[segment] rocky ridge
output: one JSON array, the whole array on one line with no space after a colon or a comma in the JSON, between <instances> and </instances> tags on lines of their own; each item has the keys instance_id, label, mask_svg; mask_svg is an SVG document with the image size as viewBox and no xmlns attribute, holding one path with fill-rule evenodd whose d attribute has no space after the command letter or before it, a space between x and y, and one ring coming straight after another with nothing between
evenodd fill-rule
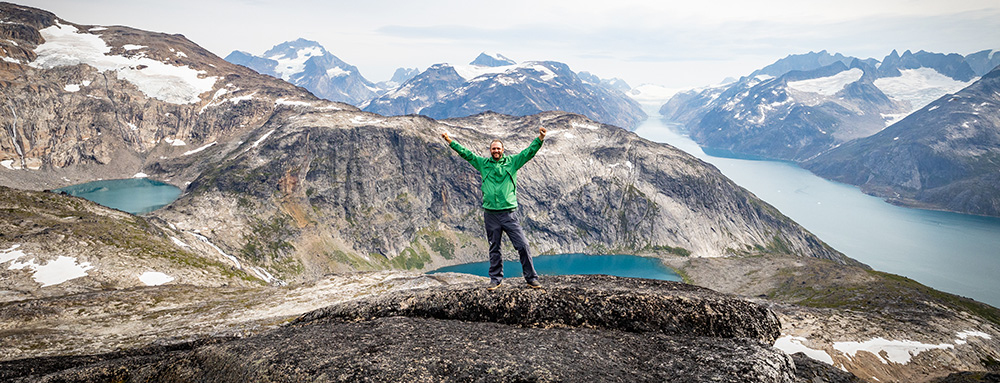
<instances>
[{"instance_id":1,"label":"rocky ridge","mask_svg":"<svg viewBox=\"0 0 1000 383\"><path fill-rule=\"evenodd\" d=\"M303 315L289 324L245 338L73 358L29 359L0 363L8 381L83 381L101 379L139 381L208 378L218 381L334 381L382 380L487 381L574 381L584 379L646 381L736 381L791 382L800 381L796 374L811 376L830 374L824 367L804 364L801 370L789 357L770 347L768 341L777 335L777 320L767 309L704 289L676 283L597 276L551 277L545 291L507 285L495 293L483 290L481 283L450 284L353 300ZM630 325L607 323L606 319L619 318L624 310L630 313ZM672 311L685 318L676 322Z\"/></svg>"}]
</instances>

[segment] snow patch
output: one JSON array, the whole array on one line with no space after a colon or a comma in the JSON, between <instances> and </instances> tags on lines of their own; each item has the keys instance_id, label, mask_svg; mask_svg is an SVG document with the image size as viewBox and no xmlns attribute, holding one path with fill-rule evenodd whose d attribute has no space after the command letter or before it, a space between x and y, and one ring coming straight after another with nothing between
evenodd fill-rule
<instances>
[{"instance_id":1,"label":"snow patch","mask_svg":"<svg viewBox=\"0 0 1000 383\"><path fill-rule=\"evenodd\" d=\"M983 338L987 340L991 340L993 338L988 334L978 331L966 330L968 331L963 331L956 334L959 340L966 340L970 337L976 337Z\"/></svg>"},{"instance_id":2,"label":"snow patch","mask_svg":"<svg viewBox=\"0 0 1000 383\"><path fill-rule=\"evenodd\" d=\"M251 146L251 148L255 148L262 142L266 139L273 133L274 133L276 129L272 129L267 133L254 142Z\"/></svg>"},{"instance_id":3,"label":"snow patch","mask_svg":"<svg viewBox=\"0 0 1000 383\"><path fill-rule=\"evenodd\" d=\"M187 144L182 140L178 139L164 138L163 140L172 146L184 146Z\"/></svg>"},{"instance_id":4,"label":"snow patch","mask_svg":"<svg viewBox=\"0 0 1000 383\"><path fill-rule=\"evenodd\" d=\"M304 71L306 61L313 57L323 56L324 54L321 48L317 46L303 48L298 50L293 57L287 57L279 55L273 56L269 58L278 62L275 70L284 80L288 81L291 76Z\"/></svg>"},{"instance_id":5,"label":"snow patch","mask_svg":"<svg viewBox=\"0 0 1000 383\"><path fill-rule=\"evenodd\" d=\"M889 340L879 337L863 342L833 342L833 348L851 357L855 357L859 351L865 351L879 357L884 364L891 362L898 364L908 364L912 357L924 351L935 349L949 349L954 348L954 345L948 344L941 344L935 345L906 340ZM881 355L884 351L885 355Z\"/></svg>"},{"instance_id":6,"label":"snow patch","mask_svg":"<svg viewBox=\"0 0 1000 383\"><path fill-rule=\"evenodd\" d=\"M302 101L296 101L288 100L284 98L280 98L275 101L276 105L297 106L305 106L307 107L312 106L312 102Z\"/></svg>"},{"instance_id":7,"label":"snow patch","mask_svg":"<svg viewBox=\"0 0 1000 383\"><path fill-rule=\"evenodd\" d=\"M117 71L117 78L133 83L147 96L175 104L188 104L200 102L199 94L212 90L218 77L209 76L203 71L197 71L187 66L174 66L144 57L128 58L116 55L106 55L111 49L100 36L87 33L80 33L76 27L57 24L39 31L46 42L34 49L37 56L29 65L35 68L44 69L82 64L90 65L100 71Z\"/></svg>"},{"instance_id":8,"label":"snow patch","mask_svg":"<svg viewBox=\"0 0 1000 383\"><path fill-rule=\"evenodd\" d=\"M788 87L803 92L816 93L828 96L832 96L841 90L847 85L860 80L864 73L860 68L853 68L852 69L840 72L832 76L806 80L794 81L786 83Z\"/></svg>"},{"instance_id":9,"label":"snow patch","mask_svg":"<svg viewBox=\"0 0 1000 383\"><path fill-rule=\"evenodd\" d=\"M944 75L931 68L900 69L902 75L898 77L887 77L874 80L874 85L889 97L898 101L910 102L910 111L918 110L947 94L956 92L970 85L979 78L973 79L968 82L958 81Z\"/></svg>"},{"instance_id":10,"label":"snow patch","mask_svg":"<svg viewBox=\"0 0 1000 383\"><path fill-rule=\"evenodd\" d=\"M801 352L813 359L824 362L831 365L835 365L831 356L824 351L810 348L804 345L806 338L787 335L776 340L774 346L775 347L790 355L799 352Z\"/></svg>"},{"instance_id":11,"label":"snow patch","mask_svg":"<svg viewBox=\"0 0 1000 383\"><path fill-rule=\"evenodd\" d=\"M236 268L242 270L242 266L238 259L232 256L227 254L222 250L211 242L210 242L208 238L196 233L191 234L214 249L220 254L234 262Z\"/></svg>"},{"instance_id":12,"label":"snow patch","mask_svg":"<svg viewBox=\"0 0 1000 383\"><path fill-rule=\"evenodd\" d=\"M0 165L10 170L17 170L12 166L14 162L14 160L2 160L4 161L0 161Z\"/></svg>"},{"instance_id":13,"label":"snow patch","mask_svg":"<svg viewBox=\"0 0 1000 383\"><path fill-rule=\"evenodd\" d=\"M141 282L148 286L158 286L170 282L174 280L174 278L164 273L160 272L144 272L139 278Z\"/></svg>"},{"instance_id":14,"label":"snow patch","mask_svg":"<svg viewBox=\"0 0 1000 383\"><path fill-rule=\"evenodd\" d=\"M209 148L209 147L213 146L217 144L218 143L214 141L210 143L196 149L191 150L184 153L181 155L185 156L197 153Z\"/></svg>"},{"instance_id":15,"label":"snow patch","mask_svg":"<svg viewBox=\"0 0 1000 383\"><path fill-rule=\"evenodd\" d=\"M79 84L69 84L65 85L64 90L68 92L78 92L81 88Z\"/></svg>"},{"instance_id":16,"label":"snow patch","mask_svg":"<svg viewBox=\"0 0 1000 383\"><path fill-rule=\"evenodd\" d=\"M179 239L175 237L171 237L171 240L177 245L183 248L186 248L191 247Z\"/></svg>"},{"instance_id":17,"label":"snow patch","mask_svg":"<svg viewBox=\"0 0 1000 383\"><path fill-rule=\"evenodd\" d=\"M18 260L30 254L28 254L16 249L21 245L16 243L11 248L4 250L0 250L0 264L11 262L8 268L10 270L16 270L27 269L34 270L33 279L44 287L60 284L66 281L89 275L85 272L94 268L89 262L79 263L76 258L64 256L59 256L54 260L47 261L43 264L35 263L35 259L24 262Z\"/></svg>"},{"instance_id":18,"label":"snow patch","mask_svg":"<svg viewBox=\"0 0 1000 383\"><path fill-rule=\"evenodd\" d=\"M595 124L589 123L583 123L575 121L572 121L570 125L575 128L580 128L592 130L595 130L599 128L599 126Z\"/></svg>"},{"instance_id":19,"label":"snow patch","mask_svg":"<svg viewBox=\"0 0 1000 383\"><path fill-rule=\"evenodd\" d=\"M335 68L331 68L326 71L326 75L331 78L341 76L347 76L351 74L351 72L343 69L339 67L333 67Z\"/></svg>"},{"instance_id":20,"label":"snow patch","mask_svg":"<svg viewBox=\"0 0 1000 383\"><path fill-rule=\"evenodd\" d=\"M147 48L147 46L130 44L126 44L122 46L123 49L127 51L140 49Z\"/></svg>"},{"instance_id":21,"label":"snow patch","mask_svg":"<svg viewBox=\"0 0 1000 383\"><path fill-rule=\"evenodd\" d=\"M133 178L147 178L148 176L148 175L142 172L141 172L134 174Z\"/></svg>"}]
</instances>

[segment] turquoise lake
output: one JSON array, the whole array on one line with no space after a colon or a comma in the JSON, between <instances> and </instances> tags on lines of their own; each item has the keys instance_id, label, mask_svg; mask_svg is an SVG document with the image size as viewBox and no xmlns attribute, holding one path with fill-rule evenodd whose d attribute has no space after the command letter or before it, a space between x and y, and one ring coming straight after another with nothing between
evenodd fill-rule
<instances>
[{"instance_id":1,"label":"turquoise lake","mask_svg":"<svg viewBox=\"0 0 1000 383\"><path fill-rule=\"evenodd\" d=\"M666 267L656 258L642 257L630 255L595 255L573 254L539 256L534 258L534 265L537 273L543 277L547 275L598 274L612 275L616 276L674 281L682 281L681 277ZM453 272L477 275L488 277L489 261L480 262L446 267L429 272L430 273ZM522 278L520 261L504 261L504 278Z\"/></svg>"},{"instance_id":2,"label":"turquoise lake","mask_svg":"<svg viewBox=\"0 0 1000 383\"><path fill-rule=\"evenodd\" d=\"M908 277L933 288L1000 307L1000 218L986 217L899 207L863 193L856 187L823 179L789 162L736 157L722 152L708 150L708 154L675 125L662 121L653 110L651 117L636 129L637 134L652 141L670 144L716 166L723 174L775 207L837 250L878 270Z\"/></svg>"},{"instance_id":3,"label":"turquoise lake","mask_svg":"<svg viewBox=\"0 0 1000 383\"><path fill-rule=\"evenodd\" d=\"M134 214L145 214L158 209L174 201L181 193L180 189L172 185L144 178L104 180L69 186L53 190L57 192L62 192L89 200L102 205Z\"/></svg>"}]
</instances>

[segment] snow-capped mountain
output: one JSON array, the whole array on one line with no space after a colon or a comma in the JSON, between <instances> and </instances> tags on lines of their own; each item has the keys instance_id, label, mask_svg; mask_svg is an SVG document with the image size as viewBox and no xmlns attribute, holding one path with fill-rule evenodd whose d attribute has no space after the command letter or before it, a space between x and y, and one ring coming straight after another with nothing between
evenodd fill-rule
<instances>
[{"instance_id":1,"label":"snow-capped mountain","mask_svg":"<svg viewBox=\"0 0 1000 383\"><path fill-rule=\"evenodd\" d=\"M381 94L388 90L394 89L419 74L421 72L416 68L397 68L392 77L389 81L383 81L376 84L379 94Z\"/></svg>"},{"instance_id":2,"label":"snow-capped mountain","mask_svg":"<svg viewBox=\"0 0 1000 383\"><path fill-rule=\"evenodd\" d=\"M483 52L474 60L469 65L492 67L498 67L512 65L516 65L516 61L508 58L498 53L490 53L490 54Z\"/></svg>"},{"instance_id":3,"label":"snow-capped mountain","mask_svg":"<svg viewBox=\"0 0 1000 383\"><path fill-rule=\"evenodd\" d=\"M965 89L938 99L875 135L847 143L803 164L808 169L823 177L860 186L867 193L877 195L899 204L983 215L1000 216L1000 111L1000 66Z\"/></svg>"},{"instance_id":4,"label":"snow-capped mountain","mask_svg":"<svg viewBox=\"0 0 1000 383\"><path fill-rule=\"evenodd\" d=\"M736 153L799 161L808 159L850 140L870 136L943 95L957 91L969 85L979 75L961 55L906 51L902 56L894 51L881 62L829 54L823 52L789 56L734 83L679 93L661 107L660 113L668 118L685 124L690 130L693 138L703 146L730 150ZM982 58L978 60L981 68L989 63ZM988 53L979 52L978 57L988 57Z\"/></svg>"},{"instance_id":5,"label":"snow-capped mountain","mask_svg":"<svg viewBox=\"0 0 1000 383\"><path fill-rule=\"evenodd\" d=\"M356 67L346 63L330 53L318 43L300 38L294 41L285 42L275 46L260 56L240 51L234 51L224 59L235 64L244 65L261 73L277 77L296 85L306 88L320 98L357 105L376 96L379 88L362 76Z\"/></svg>"},{"instance_id":6,"label":"snow-capped mountain","mask_svg":"<svg viewBox=\"0 0 1000 383\"><path fill-rule=\"evenodd\" d=\"M618 90L583 80L565 64L551 61L532 61L519 64L511 64L499 66L437 64L395 89L361 106L366 111L387 115L422 114L434 118L462 117L488 111L520 116L551 110L559 110L583 115L600 122L631 129L646 117L639 104ZM483 54L472 63L486 61Z\"/></svg>"}]
</instances>

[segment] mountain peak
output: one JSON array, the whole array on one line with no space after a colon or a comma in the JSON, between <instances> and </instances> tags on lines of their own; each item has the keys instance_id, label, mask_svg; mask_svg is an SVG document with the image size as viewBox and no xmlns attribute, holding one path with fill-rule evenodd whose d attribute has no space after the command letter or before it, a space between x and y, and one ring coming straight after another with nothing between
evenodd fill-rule
<instances>
[{"instance_id":1,"label":"mountain peak","mask_svg":"<svg viewBox=\"0 0 1000 383\"><path fill-rule=\"evenodd\" d=\"M512 65L518 64L513 60L502 55L498 53L489 53L483 52L474 60L469 65L476 65L492 67L496 67Z\"/></svg>"}]
</instances>

